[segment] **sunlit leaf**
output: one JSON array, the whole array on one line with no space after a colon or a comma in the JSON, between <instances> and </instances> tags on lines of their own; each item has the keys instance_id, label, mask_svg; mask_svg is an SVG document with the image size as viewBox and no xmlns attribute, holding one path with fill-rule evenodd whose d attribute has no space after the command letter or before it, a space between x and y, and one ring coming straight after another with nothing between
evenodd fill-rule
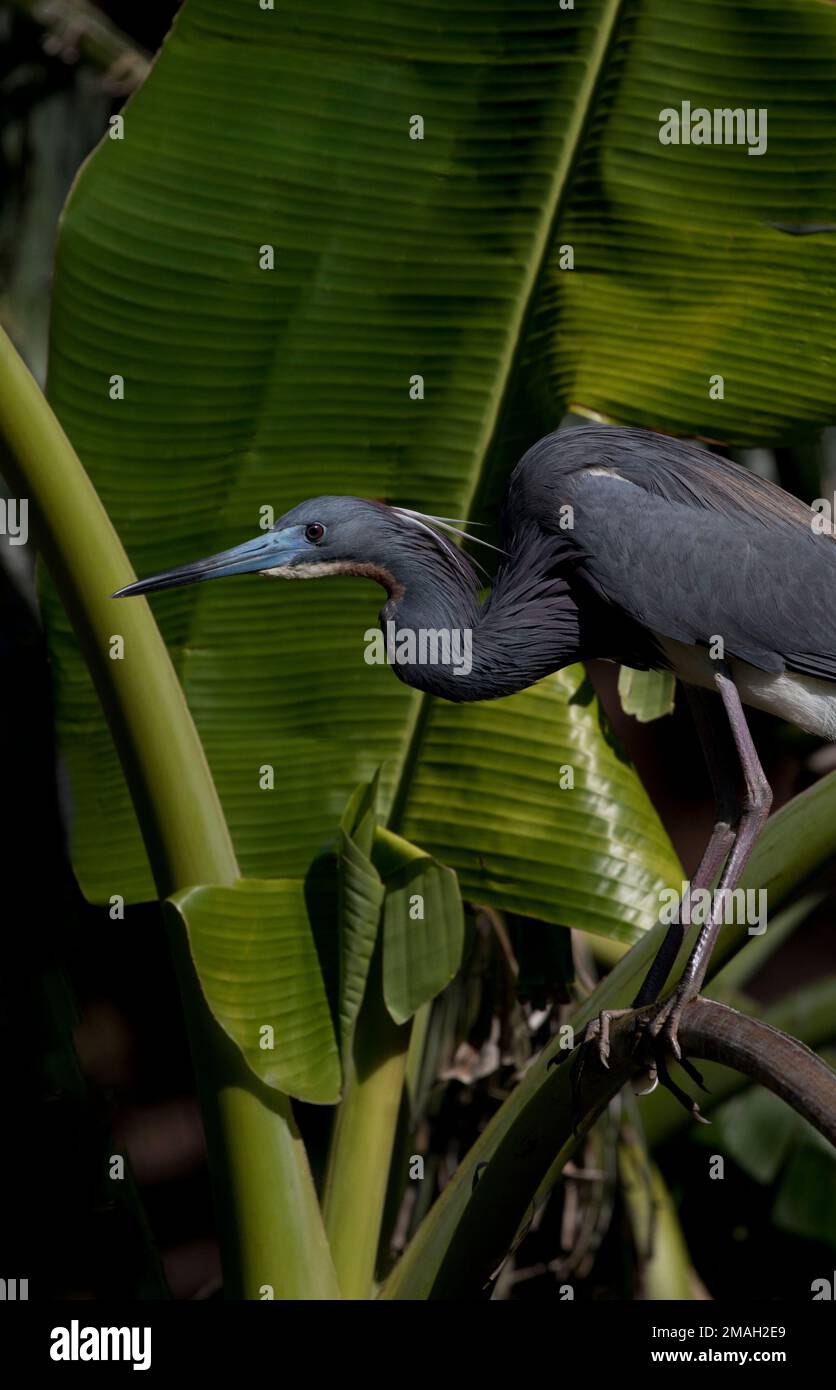
<instances>
[{"instance_id":1,"label":"sunlit leaf","mask_svg":"<svg viewBox=\"0 0 836 1390\"><path fill-rule=\"evenodd\" d=\"M230 887L212 886L191 888L171 899L170 907L182 916L202 989L217 1020L242 1051L253 1072L268 1085L299 1099L326 1104L339 1099L340 1067L332 1023L300 882L246 880Z\"/></svg>"},{"instance_id":2,"label":"sunlit leaf","mask_svg":"<svg viewBox=\"0 0 836 1390\"><path fill-rule=\"evenodd\" d=\"M581 666L572 666L517 696L472 706L434 702L422 727L420 744L414 744L408 805L399 828L410 839L456 870L465 898L632 942L658 918L661 889L681 880L680 868L666 835L633 768L617 745Z\"/></svg>"},{"instance_id":3,"label":"sunlit leaf","mask_svg":"<svg viewBox=\"0 0 836 1390\"><path fill-rule=\"evenodd\" d=\"M376 864L384 879L385 891L383 934L383 988L386 1005L395 1022L403 1023L448 984L460 966L464 941L464 917L456 874L392 832L379 831Z\"/></svg>"},{"instance_id":4,"label":"sunlit leaf","mask_svg":"<svg viewBox=\"0 0 836 1390\"><path fill-rule=\"evenodd\" d=\"M618 690L623 710L643 723L651 722L672 712L675 704L675 679L672 672L640 671L622 666L619 671Z\"/></svg>"}]
</instances>

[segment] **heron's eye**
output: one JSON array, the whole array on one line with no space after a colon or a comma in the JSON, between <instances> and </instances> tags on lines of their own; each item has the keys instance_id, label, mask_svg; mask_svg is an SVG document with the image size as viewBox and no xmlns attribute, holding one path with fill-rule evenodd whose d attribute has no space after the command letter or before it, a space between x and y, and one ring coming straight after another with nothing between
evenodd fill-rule
<instances>
[{"instance_id":1,"label":"heron's eye","mask_svg":"<svg viewBox=\"0 0 836 1390\"><path fill-rule=\"evenodd\" d=\"M315 543L322 539L325 533L325 529L323 525L319 523L312 523L306 526L304 534L306 539L310 542Z\"/></svg>"}]
</instances>

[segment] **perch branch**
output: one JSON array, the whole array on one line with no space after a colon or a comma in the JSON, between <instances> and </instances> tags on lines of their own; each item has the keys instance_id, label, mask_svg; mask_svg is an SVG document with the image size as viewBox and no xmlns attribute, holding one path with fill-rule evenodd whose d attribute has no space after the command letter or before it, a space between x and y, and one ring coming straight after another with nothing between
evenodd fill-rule
<instances>
[{"instance_id":1,"label":"perch branch","mask_svg":"<svg viewBox=\"0 0 836 1390\"><path fill-rule=\"evenodd\" d=\"M807 1120L836 1147L836 1073L803 1043L770 1025L741 1013L725 1004L699 998L689 1007L686 1026L681 1039L686 1055L709 1061L716 1061L748 1076L782 1098Z\"/></svg>"}]
</instances>

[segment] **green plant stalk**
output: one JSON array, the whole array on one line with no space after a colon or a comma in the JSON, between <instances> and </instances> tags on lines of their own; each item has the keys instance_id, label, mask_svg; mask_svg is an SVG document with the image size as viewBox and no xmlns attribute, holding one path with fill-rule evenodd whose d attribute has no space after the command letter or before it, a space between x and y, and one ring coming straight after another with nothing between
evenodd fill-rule
<instances>
[{"instance_id":1,"label":"green plant stalk","mask_svg":"<svg viewBox=\"0 0 836 1390\"><path fill-rule=\"evenodd\" d=\"M108 595L133 578L131 567L96 492L52 410L6 334L0 328L0 435L9 455L3 466L10 486L31 504L42 553L77 634L122 762L161 899L180 888L206 883L232 883L239 875L233 847L204 752L164 644L145 599L115 604ZM263 1089L208 1012L192 964L183 934L172 943L203 1106L228 1294L265 1298L264 1286L272 1287L275 1298L334 1298L339 1296L306 1156L286 1097ZM111 660L111 638L122 636L125 657Z\"/></svg>"},{"instance_id":2,"label":"green plant stalk","mask_svg":"<svg viewBox=\"0 0 836 1390\"><path fill-rule=\"evenodd\" d=\"M389 1015L383 999L380 940L370 967L363 1001L356 1021L351 1056L344 1059L345 1077L343 1099L337 1112L329 1152L323 1195L323 1216L342 1295L352 1300L371 1298L394 1142L406 1070L411 1024L396 1025Z\"/></svg>"},{"instance_id":3,"label":"green plant stalk","mask_svg":"<svg viewBox=\"0 0 836 1390\"><path fill-rule=\"evenodd\" d=\"M405 1067L405 1082L412 1120L416 1119L416 1098L421 1079L424 1057L432 1014L432 1001L427 1001L415 1014L412 1021L412 1027Z\"/></svg>"},{"instance_id":4,"label":"green plant stalk","mask_svg":"<svg viewBox=\"0 0 836 1390\"><path fill-rule=\"evenodd\" d=\"M619 1171L622 1192L638 1250L642 1258L643 1298L654 1301L695 1299L698 1286L672 1197L658 1168L642 1151L636 1138L623 1140L619 1146Z\"/></svg>"}]
</instances>

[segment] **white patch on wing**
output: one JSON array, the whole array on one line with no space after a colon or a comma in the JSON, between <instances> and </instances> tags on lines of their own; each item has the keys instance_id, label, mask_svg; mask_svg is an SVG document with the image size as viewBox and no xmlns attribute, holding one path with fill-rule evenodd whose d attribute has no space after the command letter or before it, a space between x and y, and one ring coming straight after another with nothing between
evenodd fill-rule
<instances>
[{"instance_id":1,"label":"white patch on wing","mask_svg":"<svg viewBox=\"0 0 836 1390\"><path fill-rule=\"evenodd\" d=\"M598 476L612 478L627 486L636 488L639 486L613 470L602 467L591 467L583 470L582 476Z\"/></svg>"},{"instance_id":2,"label":"white patch on wing","mask_svg":"<svg viewBox=\"0 0 836 1390\"><path fill-rule=\"evenodd\" d=\"M762 671L731 655L728 663L741 698L744 703L786 720L809 732L832 741L836 740L836 683L790 672L776 674ZM715 689L713 678L715 665L704 648L691 646L673 639L654 634L671 663L676 675L686 683L710 690Z\"/></svg>"}]
</instances>

